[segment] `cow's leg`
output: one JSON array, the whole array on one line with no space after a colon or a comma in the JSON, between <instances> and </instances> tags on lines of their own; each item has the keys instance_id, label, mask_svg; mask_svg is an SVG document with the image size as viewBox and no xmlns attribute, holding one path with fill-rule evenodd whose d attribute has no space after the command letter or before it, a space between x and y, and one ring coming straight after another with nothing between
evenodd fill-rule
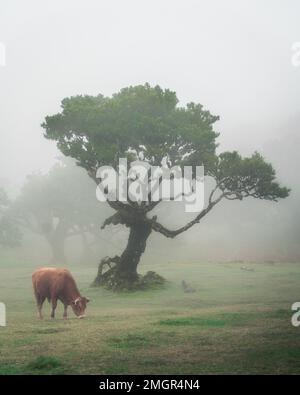
<instances>
[{"instance_id":1,"label":"cow's leg","mask_svg":"<svg viewBox=\"0 0 300 395\"><path fill-rule=\"evenodd\" d=\"M52 303L52 307L51 318L54 318L55 316L55 310L57 306L57 299L55 298L53 298L51 299Z\"/></svg>"},{"instance_id":2,"label":"cow's leg","mask_svg":"<svg viewBox=\"0 0 300 395\"><path fill-rule=\"evenodd\" d=\"M66 304L64 304L64 309L63 318L66 319L67 319L67 311L68 305Z\"/></svg>"},{"instance_id":3,"label":"cow's leg","mask_svg":"<svg viewBox=\"0 0 300 395\"><path fill-rule=\"evenodd\" d=\"M38 317L41 319L43 319L42 311L42 307L45 300L45 297L41 297L38 293L35 294L36 298L38 311Z\"/></svg>"},{"instance_id":4,"label":"cow's leg","mask_svg":"<svg viewBox=\"0 0 300 395\"><path fill-rule=\"evenodd\" d=\"M42 319L43 319L42 311L42 307L45 300L45 298L41 298L41 299L38 305L38 310L39 318Z\"/></svg>"}]
</instances>

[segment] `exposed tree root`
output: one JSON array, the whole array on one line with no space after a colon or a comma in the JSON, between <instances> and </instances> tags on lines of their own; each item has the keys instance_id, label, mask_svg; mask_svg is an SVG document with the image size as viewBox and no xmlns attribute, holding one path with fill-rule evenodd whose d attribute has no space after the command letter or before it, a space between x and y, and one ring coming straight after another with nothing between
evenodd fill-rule
<instances>
[{"instance_id":1,"label":"exposed tree root","mask_svg":"<svg viewBox=\"0 0 300 395\"><path fill-rule=\"evenodd\" d=\"M164 285L166 281L163 277L152 271L149 271L143 276L136 273L127 272L123 272L120 269L120 257L116 256L112 258L106 257L103 259L101 261L98 268L98 273L92 285L95 287L102 286L113 291L139 290L151 288L160 286Z\"/></svg>"}]
</instances>

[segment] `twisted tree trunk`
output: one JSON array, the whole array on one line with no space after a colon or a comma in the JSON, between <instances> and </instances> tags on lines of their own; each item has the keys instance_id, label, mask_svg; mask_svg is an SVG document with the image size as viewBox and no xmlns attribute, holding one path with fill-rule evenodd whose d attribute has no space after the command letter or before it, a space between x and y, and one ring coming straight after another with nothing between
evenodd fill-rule
<instances>
[{"instance_id":1,"label":"twisted tree trunk","mask_svg":"<svg viewBox=\"0 0 300 395\"><path fill-rule=\"evenodd\" d=\"M120 257L116 256L112 258L106 258L100 262L97 276L94 281L93 286L104 285L113 290L122 289L130 289L135 288L139 280L139 276L137 272L137 267L141 257L145 250L147 240L152 231L150 223L141 222L131 224L127 245ZM108 270L104 271L105 265Z\"/></svg>"}]
</instances>

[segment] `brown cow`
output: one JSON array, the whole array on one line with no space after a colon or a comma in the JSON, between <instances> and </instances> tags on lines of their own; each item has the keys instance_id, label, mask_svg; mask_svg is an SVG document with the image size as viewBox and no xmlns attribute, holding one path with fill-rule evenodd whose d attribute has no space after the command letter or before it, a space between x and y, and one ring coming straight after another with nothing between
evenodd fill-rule
<instances>
[{"instance_id":1,"label":"brown cow","mask_svg":"<svg viewBox=\"0 0 300 395\"><path fill-rule=\"evenodd\" d=\"M73 311L78 318L84 318L84 313L89 299L81 295L71 274L68 270L55 268L42 268L35 271L32 276L33 287L37 303L39 319L42 319L42 306L46 298L52 303L52 307L51 318L54 318L57 305L57 300L60 300L64 305L64 309L63 318L67 319L67 308L70 304L73 310Z\"/></svg>"}]
</instances>

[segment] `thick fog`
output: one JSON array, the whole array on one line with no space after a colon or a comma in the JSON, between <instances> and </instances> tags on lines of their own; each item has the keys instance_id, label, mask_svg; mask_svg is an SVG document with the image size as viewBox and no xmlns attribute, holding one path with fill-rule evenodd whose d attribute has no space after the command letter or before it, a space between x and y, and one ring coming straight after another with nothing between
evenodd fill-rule
<instances>
[{"instance_id":1,"label":"thick fog","mask_svg":"<svg viewBox=\"0 0 300 395\"><path fill-rule=\"evenodd\" d=\"M0 47L5 49L5 64L0 65L0 186L5 188L11 197L15 197L24 183L27 175L38 172L47 173L61 155L54 143L44 138L41 124L45 116L59 111L62 98L78 94L110 95L126 86L148 83L176 91L181 105L191 101L199 102L212 113L221 116L215 127L220 134L218 151L238 149L244 156L257 150L273 163L281 182L293 190L290 197L278 203L258 201L228 202L218 207L196 227L180 236L175 242L156 234L152 236L143 260L147 261L248 260L268 260L295 261L300 259L299 211L300 185L298 171L300 167L299 147L300 119L300 68L292 64L292 44L300 41L300 3L296 0L247 0L208 1L194 0L141 0L34 1L0 0ZM105 255L117 250L124 241L122 230L113 237L106 230L102 236L112 244L105 244ZM174 208L165 205L162 214L166 223L175 225ZM176 214L177 223L185 222L184 211L181 217Z\"/></svg>"}]
</instances>

